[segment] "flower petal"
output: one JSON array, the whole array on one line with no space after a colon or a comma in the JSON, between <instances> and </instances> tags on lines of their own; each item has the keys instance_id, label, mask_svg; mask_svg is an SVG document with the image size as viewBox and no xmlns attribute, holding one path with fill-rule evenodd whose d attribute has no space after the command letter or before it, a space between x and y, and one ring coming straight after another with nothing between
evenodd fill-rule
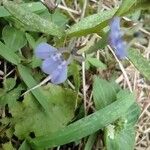
<instances>
[{"instance_id":1,"label":"flower petal","mask_svg":"<svg viewBox=\"0 0 150 150\"><path fill-rule=\"evenodd\" d=\"M58 50L56 48L46 43L41 43L36 47L35 52L35 56L39 58L44 59L49 58L52 54L56 52Z\"/></svg>"},{"instance_id":2,"label":"flower petal","mask_svg":"<svg viewBox=\"0 0 150 150\"><path fill-rule=\"evenodd\" d=\"M115 52L116 56L120 59L125 59L125 58L127 55L127 46L125 42L123 41L121 40L123 39L119 39L115 47Z\"/></svg>"},{"instance_id":3,"label":"flower petal","mask_svg":"<svg viewBox=\"0 0 150 150\"><path fill-rule=\"evenodd\" d=\"M120 32L120 17L114 17L111 22L110 24L111 28L111 31L114 31L119 30Z\"/></svg>"},{"instance_id":4,"label":"flower petal","mask_svg":"<svg viewBox=\"0 0 150 150\"><path fill-rule=\"evenodd\" d=\"M116 18L113 18L110 24L110 31L109 38L111 45L116 45L116 41L117 42L120 37L121 39L122 33L120 30L120 18L118 17L114 17Z\"/></svg>"},{"instance_id":5,"label":"flower petal","mask_svg":"<svg viewBox=\"0 0 150 150\"><path fill-rule=\"evenodd\" d=\"M61 69L57 69L52 73L51 77L52 75L51 82L54 84L59 84L64 82L67 78L67 65L63 66Z\"/></svg>"},{"instance_id":6,"label":"flower petal","mask_svg":"<svg viewBox=\"0 0 150 150\"><path fill-rule=\"evenodd\" d=\"M127 47L126 43L122 40L122 37L123 33L120 28L120 18L118 17L114 17L111 22L110 24L110 28L109 41L112 48L113 48L116 55L119 59L124 59L127 55Z\"/></svg>"},{"instance_id":7,"label":"flower petal","mask_svg":"<svg viewBox=\"0 0 150 150\"><path fill-rule=\"evenodd\" d=\"M56 69L59 65L61 63L61 59L56 59L58 60L54 59L52 58L54 57L50 57L50 58L45 59L42 64L41 68L44 73L48 74L52 74L53 71L56 70Z\"/></svg>"}]
</instances>

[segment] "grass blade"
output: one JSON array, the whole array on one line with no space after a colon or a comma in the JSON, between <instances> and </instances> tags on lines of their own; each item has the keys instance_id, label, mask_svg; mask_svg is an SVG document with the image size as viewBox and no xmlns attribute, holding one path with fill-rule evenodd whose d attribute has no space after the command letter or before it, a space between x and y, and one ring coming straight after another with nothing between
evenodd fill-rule
<instances>
[{"instance_id":1,"label":"grass blade","mask_svg":"<svg viewBox=\"0 0 150 150\"><path fill-rule=\"evenodd\" d=\"M136 1L138 0L123 0L121 5L117 12L116 11L116 15L120 15L119 16L125 13L126 11L127 13L129 9L135 4L136 4Z\"/></svg>"},{"instance_id":2,"label":"grass blade","mask_svg":"<svg viewBox=\"0 0 150 150\"><path fill-rule=\"evenodd\" d=\"M28 87L30 89L38 84L31 75L30 71L26 67L22 65L18 65L18 70L20 74L21 77L25 83ZM36 89L31 91L32 93L35 97L39 103L43 107L46 112L48 112L48 102L47 100L39 88Z\"/></svg>"},{"instance_id":3,"label":"grass blade","mask_svg":"<svg viewBox=\"0 0 150 150\"><path fill-rule=\"evenodd\" d=\"M94 134L90 135L85 146L84 150L92 150L92 148L96 139L97 135L95 132Z\"/></svg>"},{"instance_id":4,"label":"grass blade","mask_svg":"<svg viewBox=\"0 0 150 150\"><path fill-rule=\"evenodd\" d=\"M34 139L29 140L31 144L32 147L36 149L37 148L47 148L54 147L60 145L61 145L74 141L76 141L93 133L97 131L107 125L113 122L124 114L127 110L133 103L134 101L134 97L131 93L127 93L123 91L120 91L118 94L119 100L116 101L104 108L92 114L69 125L65 128L50 135L41 136ZM123 94L126 96L123 99L121 96L119 96Z\"/></svg>"},{"instance_id":5,"label":"grass blade","mask_svg":"<svg viewBox=\"0 0 150 150\"><path fill-rule=\"evenodd\" d=\"M129 49L128 53L128 57L129 59L133 64L139 71L141 74L149 80L150 80L150 61L146 60L146 58L145 58L140 54L142 53L140 53L134 49Z\"/></svg>"}]
</instances>

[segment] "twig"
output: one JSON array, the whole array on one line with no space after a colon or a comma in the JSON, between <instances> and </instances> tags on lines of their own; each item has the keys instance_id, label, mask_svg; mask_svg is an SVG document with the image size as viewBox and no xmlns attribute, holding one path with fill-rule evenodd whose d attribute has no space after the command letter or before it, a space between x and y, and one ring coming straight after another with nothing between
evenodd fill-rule
<instances>
[{"instance_id":1,"label":"twig","mask_svg":"<svg viewBox=\"0 0 150 150\"><path fill-rule=\"evenodd\" d=\"M80 15L80 12L77 11L70 8L66 7L62 5L58 5L58 8L68 11L77 15Z\"/></svg>"},{"instance_id":2,"label":"twig","mask_svg":"<svg viewBox=\"0 0 150 150\"><path fill-rule=\"evenodd\" d=\"M77 21L70 11L68 10L70 9L66 9L71 18L76 22L77 22ZM62 2L64 6L64 7L68 8L64 0L62 0Z\"/></svg>"},{"instance_id":3,"label":"twig","mask_svg":"<svg viewBox=\"0 0 150 150\"><path fill-rule=\"evenodd\" d=\"M86 114L86 100L87 102L86 95L86 86L85 73L85 61L83 61L82 64L82 77L83 91L83 96L84 102L84 106L85 116ZM85 53L82 54L83 58L85 58Z\"/></svg>"},{"instance_id":4,"label":"twig","mask_svg":"<svg viewBox=\"0 0 150 150\"><path fill-rule=\"evenodd\" d=\"M129 80L126 72L122 64L116 56L114 52L110 46L108 45L109 50L111 51L119 65L120 68L123 74L129 88L130 92L132 92L132 88Z\"/></svg>"},{"instance_id":5,"label":"twig","mask_svg":"<svg viewBox=\"0 0 150 150\"><path fill-rule=\"evenodd\" d=\"M39 83L39 84L28 90L24 93L23 92L22 96L35 89L41 86L47 82L51 79L51 76L46 77L42 82Z\"/></svg>"}]
</instances>

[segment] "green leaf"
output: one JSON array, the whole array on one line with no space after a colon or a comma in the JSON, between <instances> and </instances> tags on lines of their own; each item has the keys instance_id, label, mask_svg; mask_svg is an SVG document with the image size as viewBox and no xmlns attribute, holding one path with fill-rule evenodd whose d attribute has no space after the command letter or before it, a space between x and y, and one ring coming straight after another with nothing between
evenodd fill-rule
<instances>
[{"instance_id":1,"label":"green leaf","mask_svg":"<svg viewBox=\"0 0 150 150\"><path fill-rule=\"evenodd\" d=\"M124 15L124 16L138 11L141 10L145 10L150 9L150 4L149 0L136 0L130 1L128 0L130 4L128 5L130 5L129 9L126 9L125 11L125 6L122 5L121 7L123 7L119 9L122 11L124 11L123 14L120 15ZM133 5L131 4L135 1L136 1ZM128 7L127 5L126 7Z\"/></svg>"},{"instance_id":2,"label":"green leaf","mask_svg":"<svg viewBox=\"0 0 150 150\"><path fill-rule=\"evenodd\" d=\"M119 16L125 13L126 11L127 13L129 9L134 5L135 5L137 0L123 0L121 5L116 13L116 15L120 15Z\"/></svg>"},{"instance_id":3,"label":"green leaf","mask_svg":"<svg viewBox=\"0 0 150 150\"><path fill-rule=\"evenodd\" d=\"M40 12L46 9L46 7L39 2L32 2L30 3L24 3L20 4L21 6L27 9L28 9L33 12L39 12L40 10ZM7 17L12 15L2 6L0 6L0 17Z\"/></svg>"},{"instance_id":4,"label":"green leaf","mask_svg":"<svg viewBox=\"0 0 150 150\"><path fill-rule=\"evenodd\" d=\"M16 84L16 80L13 78L6 78L4 81L4 87L5 91L9 91L14 88L15 84Z\"/></svg>"},{"instance_id":5,"label":"green leaf","mask_svg":"<svg viewBox=\"0 0 150 150\"><path fill-rule=\"evenodd\" d=\"M136 124L140 114L141 114L141 111L139 105L135 102L128 110L125 115L124 118L127 119L127 124L125 124L129 127L130 126L134 126Z\"/></svg>"},{"instance_id":6,"label":"green leaf","mask_svg":"<svg viewBox=\"0 0 150 150\"><path fill-rule=\"evenodd\" d=\"M105 80L98 78L100 77L95 76L94 78L93 89L93 99L97 110L98 110L105 107L110 104L116 100L116 92L114 87L112 86L114 85Z\"/></svg>"},{"instance_id":7,"label":"green leaf","mask_svg":"<svg viewBox=\"0 0 150 150\"><path fill-rule=\"evenodd\" d=\"M27 142L25 141L27 140L23 141L23 142L19 148L18 150L31 150L31 149Z\"/></svg>"},{"instance_id":8,"label":"green leaf","mask_svg":"<svg viewBox=\"0 0 150 150\"><path fill-rule=\"evenodd\" d=\"M100 68L102 70L106 69L108 67L106 65L96 58L89 57L88 56L86 60L93 66L97 68Z\"/></svg>"},{"instance_id":9,"label":"green leaf","mask_svg":"<svg viewBox=\"0 0 150 150\"><path fill-rule=\"evenodd\" d=\"M12 108L10 108L10 111L13 117L13 122L15 125L15 130L14 134L21 139L26 138L30 133L34 133L36 137L43 136L46 134L51 134L62 128L66 126L68 122L72 121L71 120L74 116L75 105L76 99L76 93L69 89L63 89L62 87L51 84L48 85L44 87L43 88L43 94L48 100L48 112L47 116L44 112L42 112L37 102L31 94L26 94L23 101L20 104L20 102Z\"/></svg>"},{"instance_id":10,"label":"green leaf","mask_svg":"<svg viewBox=\"0 0 150 150\"><path fill-rule=\"evenodd\" d=\"M65 29L66 27L66 23L67 25L69 18L68 20L67 16L62 13L58 11L55 12L55 13L51 15L53 22L59 26L60 27Z\"/></svg>"},{"instance_id":11,"label":"green leaf","mask_svg":"<svg viewBox=\"0 0 150 150\"><path fill-rule=\"evenodd\" d=\"M133 64L139 71L143 76L149 80L150 80L150 61L146 60L146 58L144 58L141 54L141 53L134 49L129 49L128 52L128 57L129 59Z\"/></svg>"},{"instance_id":12,"label":"green leaf","mask_svg":"<svg viewBox=\"0 0 150 150\"><path fill-rule=\"evenodd\" d=\"M85 145L85 146L84 150L92 150L92 148L96 139L97 135L95 132L94 134L90 135Z\"/></svg>"},{"instance_id":13,"label":"green leaf","mask_svg":"<svg viewBox=\"0 0 150 150\"><path fill-rule=\"evenodd\" d=\"M32 59L32 68L35 68L41 66L42 60L38 58L35 56L33 56Z\"/></svg>"},{"instance_id":14,"label":"green leaf","mask_svg":"<svg viewBox=\"0 0 150 150\"><path fill-rule=\"evenodd\" d=\"M140 10L150 9L150 4L149 0L141 0L137 1L136 5L133 5L129 11L131 12L129 13L134 12Z\"/></svg>"},{"instance_id":15,"label":"green leaf","mask_svg":"<svg viewBox=\"0 0 150 150\"><path fill-rule=\"evenodd\" d=\"M15 27L5 26L2 32L2 37L6 45L12 49L10 50L16 51L20 49L24 46L25 46L26 42L27 42L25 36L24 32L23 32L19 30L14 28Z\"/></svg>"},{"instance_id":16,"label":"green leaf","mask_svg":"<svg viewBox=\"0 0 150 150\"><path fill-rule=\"evenodd\" d=\"M79 120L56 132L52 134L48 134L34 139L30 139L29 141L31 144L33 148L44 148L49 147L47 148L54 147L60 145L61 145L74 141L76 141L93 133L97 131L107 125L108 125L113 122L124 114L127 110L133 103L134 101L134 97L131 93L122 91L121 90L118 94L118 100L114 102L102 109L84 118ZM124 95L124 97L123 98L119 95Z\"/></svg>"},{"instance_id":17,"label":"green leaf","mask_svg":"<svg viewBox=\"0 0 150 150\"><path fill-rule=\"evenodd\" d=\"M134 126L137 121L138 118L140 114L140 110L138 105L135 102L128 110L126 115L122 118L114 125L110 125L106 128L105 133L106 146L107 150L132 150L134 149L135 139L135 130Z\"/></svg>"},{"instance_id":18,"label":"green leaf","mask_svg":"<svg viewBox=\"0 0 150 150\"><path fill-rule=\"evenodd\" d=\"M72 74L75 86L76 91L79 91L80 86L81 82L80 75L80 70L79 65L74 62L70 64L69 69L70 72L69 72L71 76Z\"/></svg>"},{"instance_id":19,"label":"green leaf","mask_svg":"<svg viewBox=\"0 0 150 150\"><path fill-rule=\"evenodd\" d=\"M144 0L146 1L144 2L139 3L139 5L135 5L137 4L136 1L138 0L123 0L123 2L117 12L117 9L112 9L108 11L101 12L87 17L82 19L82 20L72 26L66 31L67 35L71 37L74 36L81 36L86 35L92 33L99 33L101 29L102 29L108 25L110 19L115 15L123 16L123 15L131 13L136 9L136 10L143 9L147 9L149 5L148 0ZM140 5L141 4L143 5Z\"/></svg>"},{"instance_id":20,"label":"green leaf","mask_svg":"<svg viewBox=\"0 0 150 150\"><path fill-rule=\"evenodd\" d=\"M36 46L36 42L34 38L28 33L26 33L26 38L28 42L32 49L34 49Z\"/></svg>"},{"instance_id":21,"label":"green leaf","mask_svg":"<svg viewBox=\"0 0 150 150\"><path fill-rule=\"evenodd\" d=\"M46 10L41 13L39 15L43 18L51 21L60 27L64 29L66 28L66 23L67 25L68 20L67 16L60 12L56 10L55 12L51 14L51 12L50 14L48 10Z\"/></svg>"},{"instance_id":22,"label":"green leaf","mask_svg":"<svg viewBox=\"0 0 150 150\"><path fill-rule=\"evenodd\" d=\"M47 20L42 18L38 15L31 12L30 11L29 9L26 9L19 5L13 2L9 1L10 2L6 1L3 4L5 8L9 11L9 13L13 16L23 24L25 25L23 26L27 26L30 31L42 32L43 33L52 35L61 38L59 37L63 36L63 33L58 26Z\"/></svg>"},{"instance_id":23,"label":"green leaf","mask_svg":"<svg viewBox=\"0 0 150 150\"><path fill-rule=\"evenodd\" d=\"M35 86L38 84L32 76L31 74L31 70L30 70L26 67L22 65L18 65L18 70L21 77L29 89L33 88ZM36 88L38 89L35 89L31 91L33 95L34 95L36 99L39 103L44 109L47 113L48 111L48 101L47 96L46 98L43 94L43 92L40 88Z\"/></svg>"},{"instance_id":24,"label":"green leaf","mask_svg":"<svg viewBox=\"0 0 150 150\"><path fill-rule=\"evenodd\" d=\"M43 42L47 42L47 39L46 38L42 36L37 39L37 42L32 35L28 33L26 33L26 38L30 46L33 50L35 49L37 45Z\"/></svg>"},{"instance_id":25,"label":"green leaf","mask_svg":"<svg viewBox=\"0 0 150 150\"><path fill-rule=\"evenodd\" d=\"M12 49L11 51L11 48L9 48L1 42L0 43L0 54L3 58L12 63L16 65L18 65L20 63L20 59L19 56L14 53Z\"/></svg>"},{"instance_id":26,"label":"green leaf","mask_svg":"<svg viewBox=\"0 0 150 150\"><path fill-rule=\"evenodd\" d=\"M0 105L4 107L7 103L9 107L11 107L16 104L16 102L19 98L21 94L21 92L23 89L21 85L17 86L19 87L13 89L13 90L8 91L4 90L3 93L3 95L1 95L0 100Z\"/></svg>"},{"instance_id":27,"label":"green leaf","mask_svg":"<svg viewBox=\"0 0 150 150\"><path fill-rule=\"evenodd\" d=\"M66 32L68 36L78 36L87 35L87 34L100 32L100 30L104 28L104 27L108 25L108 21L112 18L115 13L117 9L112 9L112 10L101 12L87 17L82 19L82 20L70 27L71 28L66 31Z\"/></svg>"},{"instance_id":28,"label":"green leaf","mask_svg":"<svg viewBox=\"0 0 150 150\"><path fill-rule=\"evenodd\" d=\"M87 53L90 53L95 52L99 49L104 49L108 42L108 38L109 32L105 32L107 33L103 33L105 34L101 37L103 38L94 43L95 44L90 47L89 48L87 51Z\"/></svg>"}]
</instances>

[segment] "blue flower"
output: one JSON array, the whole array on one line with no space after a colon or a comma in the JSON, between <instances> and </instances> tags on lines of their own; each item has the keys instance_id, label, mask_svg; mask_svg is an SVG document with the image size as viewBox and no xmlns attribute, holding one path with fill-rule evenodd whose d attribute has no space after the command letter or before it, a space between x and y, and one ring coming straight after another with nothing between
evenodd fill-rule
<instances>
[{"instance_id":1,"label":"blue flower","mask_svg":"<svg viewBox=\"0 0 150 150\"><path fill-rule=\"evenodd\" d=\"M64 60L61 53L55 48L52 46L46 43L42 43L40 44L36 47L35 52L36 57L37 57L43 60L42 62L42 66L41 67L42 71L50 76L51 80L52 83L55 84L59 84L64 82L67 78L67 69L68 61Z\"/></svg>"},{"instance_id":2,"label":"blue flower","mask_svg":"<svg viewBox=\"0 0 150 150\"><path fill-rule=\"evenodd\" d=\"M122 40L122 36L123 34L120 28L120 18L118 17L114 17L111 22L110 25L110 29L109 38L110 46L113 48L116 55L119 59L124 59L127 55L127 47L126 43Z\"/></svg>"}]
</instances>

